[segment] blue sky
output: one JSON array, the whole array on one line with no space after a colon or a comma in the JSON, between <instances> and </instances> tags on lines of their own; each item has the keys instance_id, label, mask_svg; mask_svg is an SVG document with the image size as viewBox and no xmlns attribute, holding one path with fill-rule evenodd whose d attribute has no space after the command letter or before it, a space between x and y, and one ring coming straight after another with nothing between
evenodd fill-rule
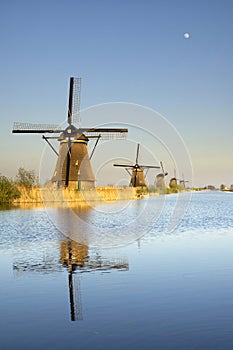
<instances>
[{"instance_id":1,"label":"blue sky","mask_svg":"<svg viewBox=\"0 0 233 350\"><path fill-rule=\"evenodd\" d=\"M233 24L232 19L233 1L192 1L112 0L22 1L1 1L0 22L0 37L1 49L0 80L1 150L1 163L0 172L8 176L15 176L20 165L38 171L44 145L39 135L11 135L13 121L60 123L66 118L67 106L68 80L70 76L82 76L81 108L86 108L96 104L120 101L134 103L154 109L163 115L178 130L189 150L194 170L194 184L199 185L225 183L229 186L233 181L233 163L232 159L233 139L231 133L233 125L232 111L233 107L232 91L233 85ZM191 33L189 40L182 37L185 32ZM102 157L97 151L95 163ZM110 117L109 122L117 122ZM84 124L89 126L86 120Z\"/></svg>"}]
</instances>

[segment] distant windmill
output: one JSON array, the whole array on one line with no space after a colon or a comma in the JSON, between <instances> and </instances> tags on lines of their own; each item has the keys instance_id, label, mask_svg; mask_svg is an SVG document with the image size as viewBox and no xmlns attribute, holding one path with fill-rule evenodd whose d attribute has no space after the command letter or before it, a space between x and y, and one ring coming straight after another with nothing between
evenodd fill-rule
<instances>
[{"instance_id":1,"label":"distant windmill","mask_svg":"<svg viewBox=\"0 0 233 350\"><path fill-rule=\"evenodd\" d=\"M127 129L119 128L80 128L80 102L81 78L70 77L70 81L68 115L67 121L68 125L65 129L61 129L58 125L50 124L14 123L12 133L30 133L53 134L60 134L60 136L54 136L50 137L42 135L42 137L51 147L58 157L54 173L52 178L52 182L56 183L58 187L86 189L94 188L95 184L95 177L91 165L90 160L100 138L104 139L119 138L125 138L128 131ZM97 138L91 157L88 154L87 145L90 138ZM60 147L58 154L48 139L58 139L60 142Z\"/></svg>"},{"instance_id":2,"label":"distant windmill","mask_svg":"<svg viewBox=\"0 0 233 350\"><path fill-rule=\"evenodd\" d=\"M155 186L158 188L164 188L166 187L165 180L165 176L169 175L168 174L168 172L165 172L164 169L162 161L160 161L161 169L162 169L162 173L158 174L156 177L156 181Z\"/></svg>"},{"instance_id":3,"label":"distant windmill","mask_svg":"<svg viewBox=\"0 0 233 350\"><path fill-rule=\"evenodd\" d=\"M152 168L158 169L161 167L157 166L141 165L138 164L139 152L140 145L139 144L137 145L136 160L134 165L120 164L113 164L113 166L126 168L125 169L131 177L130 186L135 187L147 187L145 178L149 169ZM145 168L147 170L146 174L144 177L144 172ZM129 171L132 170L132 172Z\"/></svg>"},{"instance_id":4,"label":"distant windmill","mask_svg":"<svg viewBox=\"0 0 233 350\"><path fill-rule=\"evenodd\" d=\"M184 174L182 174L182 179L179 180L179 183L180 189L185 189L186 186L184 185L190 181L186 180L185 181Z\"/></svg>"},{"instance_id":5,"label":"distant windmill","mask_svg":"<svg viewBox=\"0 0 233 350\"><path fill-rule=\"evenodd\" d=\"M176 170L177 169L174 169L174 177L170 179L169 186L171 188L176 188L177 186Z\"/></svg>"},{"instance_id":6,"label":"distant windmill","mask_svg":"<svg viewBox=\"0 0 233 350\"><path fill-rule=\"evenodd\" d=\"M176 175L176 171L174 168L174 177L170 179L170 183L169 184L170 187L176 187L178 186L178 182L179 180L179 185L180 189L185 189L185 183L188 183L189 181L184 179L184 174L182 174L182 179L177 179Z\"/></svg>"}]
</instances>

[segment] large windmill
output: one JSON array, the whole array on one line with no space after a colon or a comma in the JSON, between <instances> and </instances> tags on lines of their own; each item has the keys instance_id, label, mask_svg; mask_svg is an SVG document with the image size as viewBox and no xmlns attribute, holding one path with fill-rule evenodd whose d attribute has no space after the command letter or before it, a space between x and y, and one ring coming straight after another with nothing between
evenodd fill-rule
<instances>
[{"instance_id":1,"label":"large windmill","mask_svg":"<svg viewBox=\"0 0 233 350\"><path fill-rule=\"evenodd\" d=\"M119 128L80 128L80 100L81 78L70 77L69 97L68 110L68 115L67 119L68 125L65 129L59 127L58 125L50 124L14 123L12 133L39 133L44 135L42 137L51 147L58 157L54 173L52 178L52 182L56 183L58 187L63 187L73 189L89 189L95 187L95 177L91 165L90 159L93 154L89 157L87 145L90 138L96 138L96 142L93 151L94 151L99 140L100 139L125 138L128 131L127 129ZM54 148L48 139L57 139L60 143L59 154ZM60 134L59 136L46 136L43 134Z\"/></svg>"},{"instance_id":2,"label":"large windmill","mask_svg":"<svg viewBox=\"0 0 233 350\"><path fill-rule=\"evenodd\" d=\"M135 187L147 187L145 178L149 169L152 168L158 169L160 168L159 166L141 165L138 164L139 154L139 150L140 146L138 143L137 148L135 164L134 165L122 164L113 164L113 166L126 168L125 169L131 177L130 184L130 186ZM147 170L145 176L144 174L144 170ZM131 170L132 172L129 171Z\"/></svg>"}]
</instances>

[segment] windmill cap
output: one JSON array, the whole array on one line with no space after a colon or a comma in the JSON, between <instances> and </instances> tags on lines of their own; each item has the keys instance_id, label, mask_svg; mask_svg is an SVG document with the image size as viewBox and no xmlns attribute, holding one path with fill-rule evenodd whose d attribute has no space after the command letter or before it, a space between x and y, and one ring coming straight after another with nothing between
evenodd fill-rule
<instances>
[{"instance_id":1,"label":"windmill cap","mask_svg":"<svg viewBox=\"0 0 233 350\"><path fill-rule=\"evenodd\" d=\"M64 140L68 137L72 137L75 140L81 140L87 142L88 142L89 139L82 133L74 126L73 125L69 125L62 133L60 136L58 140L60 141Z\"/></svg>"}]
</instances>

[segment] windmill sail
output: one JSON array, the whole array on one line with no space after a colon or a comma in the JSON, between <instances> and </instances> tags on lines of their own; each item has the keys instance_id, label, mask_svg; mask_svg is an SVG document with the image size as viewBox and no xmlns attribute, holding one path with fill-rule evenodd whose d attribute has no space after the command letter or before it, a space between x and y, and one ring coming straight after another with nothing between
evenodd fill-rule
<instances>
[{"instance_id":1,"label":"windmill sail","mask_svg":"<svg viewBox=\"0 0 233 350\"><path fill-rule=\"evenodd\" d=\"M77 78L71 77L70 80L69 100L68 111L68 124L72 124L77 126L78 128L80 125L80 102L81 82L81 78Z\"/></svg>"},{"instance_id":2,"label":"windmill sail","mask_svg":"<svg viewBox=\"0 0 233 350\"><path fill-rule=\"evenodd\" d=\"M84 133L89 138L97 138L101 133L101 139L124 139L127 137L128 129L124 128L75 128L71 131L75 130L75 133L80 135ZM13 126L12 133L40 133L44 134L49 133L61 133L65 131L62 127L57 124L26 123L18 122L14 122ZM67 131L68 132L69 128Z\"/></svg>"},{"instance_id":3,"label":"windmill sail","mask_svg":"<svg viewBox=\"0 0 233 350\"><path fill-rule=\"evenodd\" d=\"M12 133L43 133L41 134L48 133L60 133L64 130L61 130L57 124L46 124L30 123L14 122L13 126Z\"/></svg>"}]
</instances>

